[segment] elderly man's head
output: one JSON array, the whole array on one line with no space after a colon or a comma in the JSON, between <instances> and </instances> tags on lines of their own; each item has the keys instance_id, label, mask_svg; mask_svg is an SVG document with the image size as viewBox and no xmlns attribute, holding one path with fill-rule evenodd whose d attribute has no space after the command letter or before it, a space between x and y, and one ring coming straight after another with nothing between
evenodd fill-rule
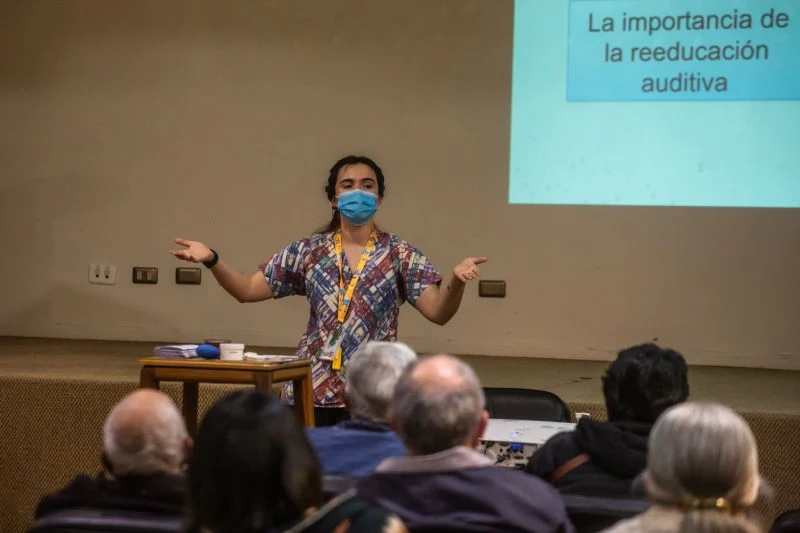
<instances>
[{"instance_id":1,"label":"elderly man's head","mask_svg":"<svg viewBox=\"0 0 800 533\"><path fill-rule=\"evenodd\" d=\"M424 359L410 366L397 383L392 404L391 420L395 428L401 436L410 454L421 455L436 453L458 446L476 447L488 421L488 413L484 410L485 399L481 384L470 366L454 357L446 355L436 355Z\"/></svg>"},{"instance_id":2,"label":"elderly man's head","mask_svg":"<svg viewBox=\"0 0 800 533\"><path fill-rule=\"evenodd\" d=\"M346 369L345 394L352 418L378 423L387 423L389 410L396 384L403 372L417 357L414 351L405 344L385 342L368 342L360 347L351 357Z\"/></svg>"},{"instance_id":3,"label":"elderly man's head","mask_svg":"<svg viewBox=\"0 0 800 533\"><path fill-rule=\"evenodd\" d=\"M161 392L150 389L141 389L127 396L112 409L105 422L104 429L104 455L109 467L116 476L149 475L160 473L176 474L180 472L187 455L190 442L182 416L170 398Z\"/></svg>"}]
</instances>

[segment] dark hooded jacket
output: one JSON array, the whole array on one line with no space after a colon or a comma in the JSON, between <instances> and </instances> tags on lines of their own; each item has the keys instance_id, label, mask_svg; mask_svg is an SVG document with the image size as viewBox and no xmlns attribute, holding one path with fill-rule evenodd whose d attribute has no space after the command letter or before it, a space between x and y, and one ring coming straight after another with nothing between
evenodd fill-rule
<instances>
[{"instance_id":1,"label":"dark hooded jacket","mask_svg":"<svg viewBox=\"0 0 800 533\"><path fill-rule=\"evenodd\" d=\"M632 482L644 469L646 465L648 436L653 425L633 421L611 422L600 422L584 419L579 422L574 431L557 434L549 440L531 456L526 468L527 472L551 483L562 493L595 496L641 496L632 490ZM560 466L583 454L588 455L588 460L553 483L553 475Z\"/></svg>"}]
</instances>

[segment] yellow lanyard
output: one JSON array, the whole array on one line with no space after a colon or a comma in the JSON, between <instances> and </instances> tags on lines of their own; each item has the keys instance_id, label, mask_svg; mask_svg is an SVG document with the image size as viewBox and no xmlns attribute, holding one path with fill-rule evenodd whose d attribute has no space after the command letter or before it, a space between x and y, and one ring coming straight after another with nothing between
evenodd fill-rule
<instances>
[{"instance_id":1,"label":"yellow lanyard","mask_svg":"<svg viewBox=\"0 0 800 533\"><path fill-rule=\"evenodd\" d=\"M363 251L359 262L356 269L353 273L348 287L345 289L344 283L343 262L343 250L342 237L340 232L336 233L334 238L335 242L335 250L337 258L337 264L339 272L339 280L338 303L337 318L338 322L337 326L338 334L341 335L341 331L357 284L362 274L364 268L372 252L374 251L377 238L377 232L373 231ZM332 366L333 370L340 370L342 362L342 351L340 342L333 359Z\"/></svg>"}]
</instances>

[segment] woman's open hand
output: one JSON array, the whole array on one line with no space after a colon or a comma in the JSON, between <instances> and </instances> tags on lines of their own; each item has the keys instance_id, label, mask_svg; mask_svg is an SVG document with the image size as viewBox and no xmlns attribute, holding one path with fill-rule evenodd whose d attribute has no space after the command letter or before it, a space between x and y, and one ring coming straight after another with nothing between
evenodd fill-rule
<instances>
[{"instance_id":1,"label":"woman's open hand","mask_svg":"<svg viewBox=\"0 0 800 533\"><path fill-rule=\"evenodd\" d=\"M204 243L179 238L175 238L175 242L185 248L169 251L173 256L186 261L197 263L209 261L214 257L213 253Z\"/></svg>"}]
</instances>

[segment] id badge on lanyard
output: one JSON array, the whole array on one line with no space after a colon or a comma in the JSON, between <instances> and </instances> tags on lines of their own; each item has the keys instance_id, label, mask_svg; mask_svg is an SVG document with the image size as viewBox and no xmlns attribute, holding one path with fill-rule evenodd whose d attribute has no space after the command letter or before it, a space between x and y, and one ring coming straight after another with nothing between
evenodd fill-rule
<instances>
[{"instance_id":1,"label":"id badge on lanyard","mask_svg":"<svg viewBox=\"0 0 800 533\"><path fill-rule=\"evenodd\" d=\"M332 366L334 370L341 370L342 349L341 346L344 336L344 329L343 324L337 322L334 328L330 333L327 341L322 351L321 359L332 362Z\"/></svg>"},{"instance_id":2,"label":"id badge on lanyard","mask_svg":"<svg viewBox=\"0 0 800 533\"><path fill-rule=\"evenodd\" d=\"M337 322L330 334L323 350L322 359L331 360L332 370L341 371L343 355L341 346L344 336L344 326L350 304L357 284L368 259L375 247L377 235L373 230L362 254L356 270L353 275L347 288L345 290L344 281L342 252L343 250L341 233L335 233L335 248L339 273L339 281Z\"/></svg>"}]
</instances>

